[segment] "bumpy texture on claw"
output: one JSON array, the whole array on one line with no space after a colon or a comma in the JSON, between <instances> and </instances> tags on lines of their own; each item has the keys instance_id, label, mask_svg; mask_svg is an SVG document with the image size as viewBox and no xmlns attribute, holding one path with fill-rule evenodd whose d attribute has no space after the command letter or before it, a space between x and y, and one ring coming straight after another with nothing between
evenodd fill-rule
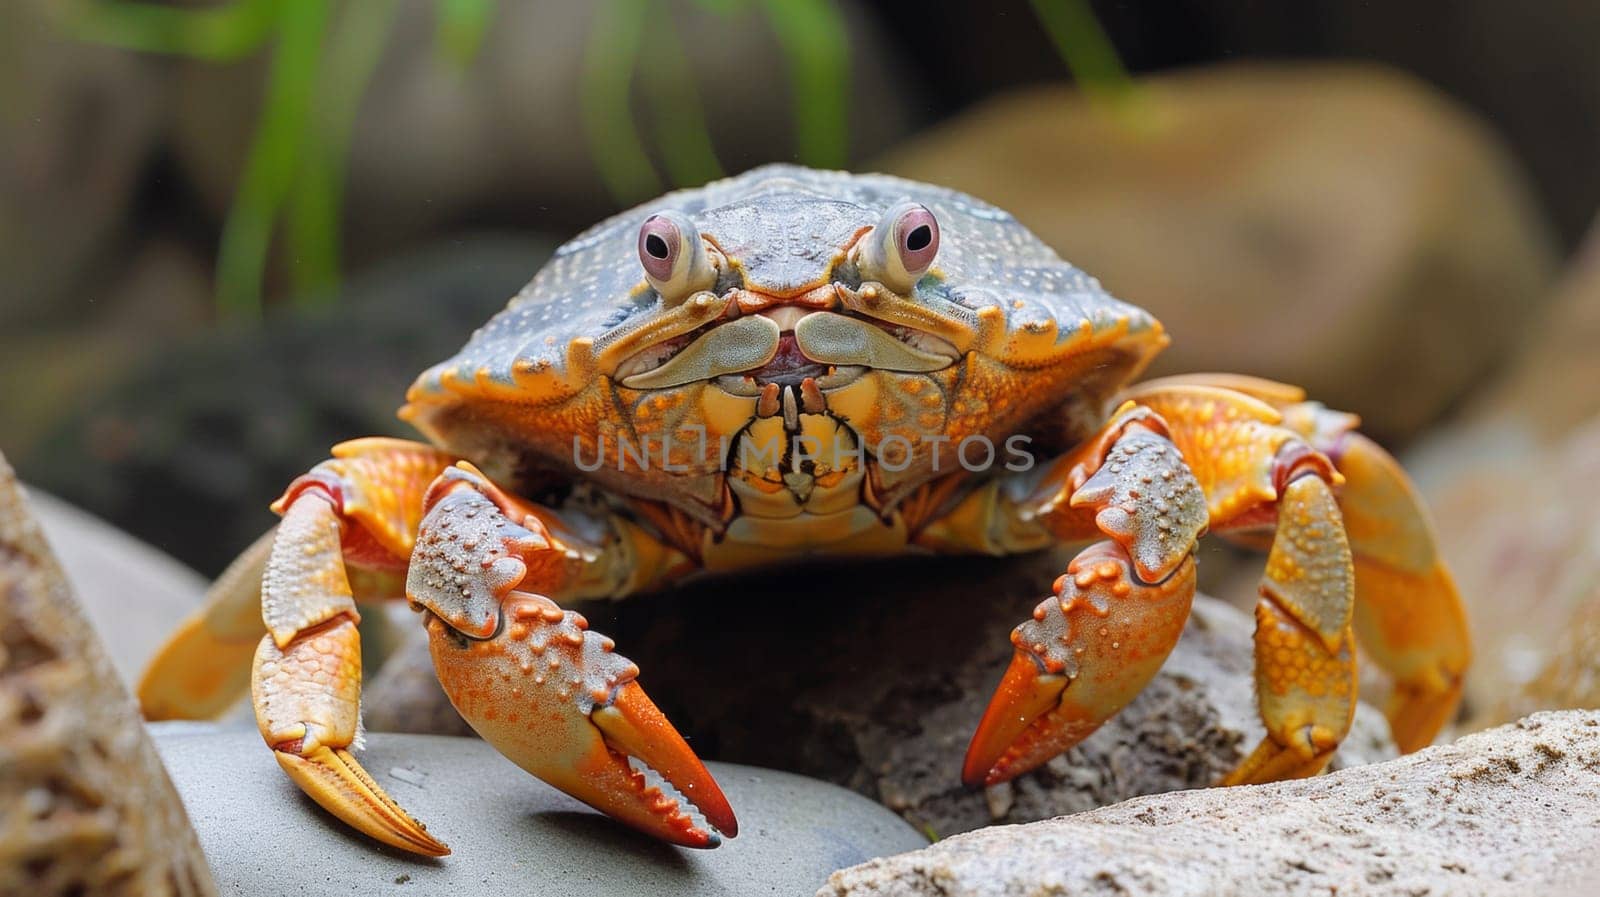
<instances>
[{"instance_id":1,"label":"bumpy texture on claw","mask_svg":"<svg viewBox=\"0 0 1600 897\"><path fill-rule=\"evenodd\" d=\"M963 782L973 787L1000 783L1037 767L1091 734L1137 695L1161 667L1185 626L1195 588L1195 563L1187 555L1169 577L1157 585L1139 581L1126 551L1114 542L1101 542L1083 551L1055 584L1055 596L1038 605L1032 618L1012 632L1015 655L970 744L963 769Z\"/></svg>"},{"instance_id":2,"label":"bumpy texture on claw","mask_svg":"<svg viewBox=\"0 0 1600 897\"><path fill-rule=\"evenodd\" d=\"M465 464L448 475L429 494L429 510L420 530L407 590L413 601L430 612L428 623L433 658L440 681L457 710L478 733L520 767L587 804L635 828L672 843L697 848L714 847L737 832L737 821L724 795L689 746L637 684L638 667L612 650L612 641L588 630L584 618L527 589L555 585L563 568L547 558L560 555L539 520Z\"/></svg>"}]
</instances>

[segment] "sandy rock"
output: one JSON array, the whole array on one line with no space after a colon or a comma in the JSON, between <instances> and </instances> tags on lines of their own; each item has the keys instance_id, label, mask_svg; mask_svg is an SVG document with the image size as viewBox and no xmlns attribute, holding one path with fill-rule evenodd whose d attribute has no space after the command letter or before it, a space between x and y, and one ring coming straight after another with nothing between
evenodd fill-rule
<instances>
[{"instance_id":1,"label":"sandy rock","mask_svg":"<svg viewBox=\"0 0 1600 897\"><path fill-rule=\"evenodd\" d=\"M1498 725L1540 709L1600 706L1600 531L1600 356L1600 228L1596 228L1542 319L1512 355L1512 366L1452 426L1431 436L1408 458L1436 514L1441 546L1456 575L1474 627L1478 657L1467 682L1472 726Z\"/></svg>"},{"instance_id":2,"label":"sandy rock","mask_svg":"<svg viewBox=\"0 0 1600 897\"><path fill-rule=\"evenodd\" d=\"M1075 816L960 835L912 853L875 861L836 873L818 897L990 897L1055 894L1215 895L1245 892L1297 895L1463 895L1592 894L1600 869L1600 711L1547 713L1385 763L1355 768L1312 779L1263 786L1186 792L1139 799Z\"/></svg>"},{"instance_id":3,"label":"sandy rock","mask_svg":"<svg viewBox=\"0 0 1600 897\"><path fill-rule=\"evenodd\" d=\"M0 894L150 897L216 893L188 819L139 720L138 711L107 658L52 555L9 466L0 457Z\"/></svg>"},{"instance_id":4,"label":"sandy rock","mask_svg":"<svg viewBox=\"0 0 1600 897\"><path fill-rule=\"evenodd\" d=\"M1360 413L1381 439L1412 436L1500 361L1507 336L1527 326L1555 271L1553 240L1520 172L1483 124L1433 90L1394 72L1369 66L1317 65L1234 65L1150 78L1126 108L1107 109L1064 87L1037 88L989 100L879 160L882 169L963 189L1009 210L1069 260L1098 277L1111 291L1156 313L1175 339L1153 373L1225 369L1301 383L1322 401ZM1406 359L1403 380L1397 381L1394 359Z\"/></svg>"},{"instance_id":5,"label":"sandy rock","mask_svg":"<svg viewBox=\"0 0 1600 897\"><path fill-rule=\"evenodd\" d=\"M965 789L957 776L969 738L1011 654L1008 632L1032 609L1066 561L1048 555L1016 559L926 558L904 563L808 566L796 573L704 580L672 592L582 608L594 629L617 639L618 651L641 665L641 683L704 757L788 770L846 785L889 806L919 829L943 836L997 822L1022 822L1098 807L1137 795L1208 786L1234 766L1262 735L1253 699L1250 617L1220 602L1200 595L1191 622L1164 669L1134 702L1083 744L1032 774L984 792ZM376 677L364 702L367 725L374 729L465 731L429 672L426 649L411 647ZM1394 756L1384 719L1365 705L1336 762L1351 765Z\"/></svg>"},{"instance_id":6,"label":"sandy rock","mask_svg":"<svg viewBox=\"0 0 1600 897\"><path fill-rule=\"evenodd\" d=\"M926 840L889 812L846 790L785 773L714 763L709 767L740 817L740 835L707 852L674 848L622 827L518 769L480 740L389 734L370 735L360 760L380 784L451 846L452 856L430 861L394 850L354 832L304 797L284 775L255 732L219 732L189 724L151 726L223 892L240 897L293 894L446 894L464 896L555 894L569 897L651 895L740 895L809 893L835 868L926 844Z\"/></svg>"}]
</instances>

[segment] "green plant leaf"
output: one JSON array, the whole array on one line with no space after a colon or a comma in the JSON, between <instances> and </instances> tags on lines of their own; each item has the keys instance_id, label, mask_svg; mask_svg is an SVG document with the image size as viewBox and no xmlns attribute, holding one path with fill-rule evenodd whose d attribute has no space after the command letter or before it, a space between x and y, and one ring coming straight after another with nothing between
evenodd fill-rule
<instances>
[{"instance_id":1,"label":"green plant leaf","mask_svg":"<svg viewBox=\"0 0 1600 897\"><path fill-rule=\"evenodd\" d=\"M44 4L63 20L66 30L80 40L140 51L180 55L220 62L236 61L255 52L272 36L285 0L238 0L225 6L191 9L122 0Z\"/></svg>"},{"instance_id":2,"label":"green plant leaf","mask_svg":"<svg viewBox=\"0 0 1600 897\"><path fill-rule=\"evenodd\" d=\"M715 150L690 66L690 61L670 16L658 4L650 22L652 45L642 56L641 85L668 177L675 187L694 186L722 176L724 172Z\"/></svg>"},{"instance_id":3,"label":"green plant leaf","mask_svg":"<svg viewBox=\"0 0 1600 897\"><path fill-rule=\"evenodd\" d=\"M1033 9L1074 78L1085 92L1102 97L1117 97L1129 93L1132 83L1117 53L1086 0L1030 0Z\"/></svg>"},{"instance_id":4,"label":"green plant leaf","mask_svg":"<svg viewBox=\"0 0 1600 897\"><path fill-rule=\"evenodd\" d=\"M848 94L850 79L849 35L841 14L832 0L761 0L762 6L774 30L787 62L792 95L798 159L809 165L827 168L842 168L848 160Z\"/></svg>"},{"instance_id":5,"label":"green plant leaf","mask_svg":"<svg viewBox=\"0 0 1600 897\"><path fill-rule=\"evenodd\" d=\"M291 187L304 145L303 135L308 125L311 96L315 87L319 50L328 16L328 0L297 0L283 5L277 31L278 38L260 120L249 151L241 181L223 227L216 272L217 305L224 316L258 318L261 313L263 285L274 222Z\"/></svg>"},{"instance_id":6,"label":"green plant leaf","mask_svg":"<svg viewBox=\"0 0 1600 897\"><path fill-rule=\"evenodd\" d=\"M634 123L631 105L631 84L650 0L600 0L594 4L594 15L584 53L580 105L584 128L599 175L614 199L625 205L659 193L662 186L644 148Z\"/></svg>"},{"instance_id":7,"label":"green plant leaf","mask_svg":"<svg viewBox=\"0 0 1600 897\"><path fill-rule=\"evenodd\" d=\"M307 127L303 130L299 169L292 185L285 221L285 246L293 295L300 304L317 304L333 298L340 281L341 221L350 141L360 102L390 36L399 0L364 0L343 6L322 48L318 77L322 87L314 101Z\"/></svg>"},{"instance_id":8,"label":"green plant leaf","mask_svg":"<svg viewBox=\"0 0 1600 897\"><path fill-rule=\"evenodd\" d=\"M438 25L438 45L441 55L451 63L463 69L476 58L494 16L495 0L436 0L436 17Z\"/></svg>"}]
</instances>

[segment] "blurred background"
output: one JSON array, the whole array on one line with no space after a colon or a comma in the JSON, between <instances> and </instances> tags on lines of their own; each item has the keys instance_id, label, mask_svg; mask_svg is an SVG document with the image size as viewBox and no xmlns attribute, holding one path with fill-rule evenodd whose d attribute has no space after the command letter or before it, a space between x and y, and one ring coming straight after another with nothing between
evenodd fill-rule
<instances>
[{"instance_id":1,"label":"blurred background","mask_svg":"<svg viewBox=\"0 0 1600 897\"><path fill-rule=\"evenodd\" d=\"M414 373L450 353L539 268L554 246L596 220L659 193L776 160L891 172L963 189L1009 209L1066 257L1164 320L1176 341L1158 371L1225 369L1300 382L1330 404L1360 413L1372 435L1409 458L1439 513L1444 543L1468 594L1496 686L1474 705L1600 701L1593 646L1600 643L1600 389L1600 239L1589 235L1600 196L1600 6L1589 0L1301 0L861 2L854 0L599 0L589 4L500 0L250 0L174 2L11 0L0 44L0 442L25 479L118 524L209 576L272 522L265 504L338 439L405 430L392 415Z\"/></svg>"}]
</instances>

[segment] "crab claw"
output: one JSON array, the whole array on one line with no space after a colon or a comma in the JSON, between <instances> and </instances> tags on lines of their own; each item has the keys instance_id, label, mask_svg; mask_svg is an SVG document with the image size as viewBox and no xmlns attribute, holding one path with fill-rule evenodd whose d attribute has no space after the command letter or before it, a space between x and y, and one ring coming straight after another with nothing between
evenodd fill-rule
<instances>
[{"instance_id":1,"label":"crab claw","mask_svg":"<svg viewBox=\"0 0 1600 897\"><path fill-rule=\"evenodd\" d=\"M1005 781L1017 774L1044 740L1035 738L1023 743L1022 737L1042 718L1059 708L1062 694L1071 680L1067 676L1046 672L1038 659L1026 650L1018 649L987 708L969 746L963 765L962 782L969 787L981 787ZM1039 763L1047 761L1052 753L1040 759Z\"/></svg>"},{"instance_id":2,"label":"crab claw","mask_svg":"<svg viewBox=\"0 0 1600 897\"><path fill-rule=\"evenodd\" d=\"M963 766L962 781L971 788L997 784L1034 769L1087 737L1137 695L1160 668L1184 628L1195 587L1195 566L1190 555L1161 583L1145 583L1134 574L1127 552L1114 542L1101 542L1084 550L1055 584L1056 595L1040 604L1031 619L1012 633L1015 654L972 739Z\"/></svg>"},{"instance_id":3,"label":"crab claw","mask_svg":"<svg viewBox=\"0 0 1600 897\"><path fill-rule=\"evenodd\" d=\"M489 639L469 638L435 615L428 622L433 657L439 679L456 708L480 735L521 768L583 802L643 832L685 847L711 848L737 833L737 821L727 800L700 760L635 680L639 668L613 651L610 639L588 631L585 619L542 596L513 590L502 600L502 623Z\"/></svg>"}]
</instances>

